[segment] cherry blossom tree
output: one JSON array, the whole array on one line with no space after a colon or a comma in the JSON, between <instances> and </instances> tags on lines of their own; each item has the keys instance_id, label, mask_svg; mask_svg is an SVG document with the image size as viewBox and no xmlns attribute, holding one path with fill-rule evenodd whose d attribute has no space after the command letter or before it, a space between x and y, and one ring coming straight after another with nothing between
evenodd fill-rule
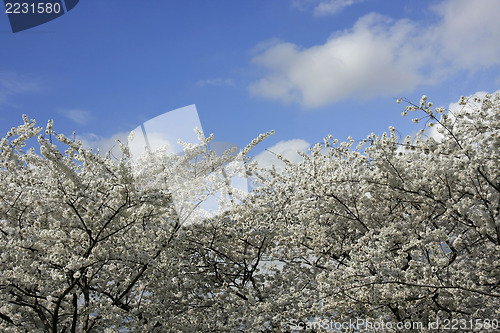
<instances>
[{"instance_id":1,"label":"cherry blossom tree","mask_svg":"<svg viewBox=\"0 0 500 333\"><path fill-rule=\"evenodd\" d=\"M487 94L483 100L461 97L461 110L446 112L441 108L434 109L425 95L418 105L409 104L402 114L415 113L414 123L425 122L433 131L420 130L414 137L399 138L395 128L380 136L373 134L358 142L351 139L340 143L331 136L313 147L300 164L289 163L281 174L271 170L255 170L262 184L243 205L236 208L233 215L240 234L260 236L261 243L254 241L269 267L252 273L252 279L264 281L261 285L248 282L246 294L256 295L257 305L251 305L250 327L273 327L272 331L305 328L305 322L328 320L329 324L350 322L407 323L421 331L448 328L457 331L483 329L493 331L498 328L500 300L500 99L498 94L493 97ZM367 324L344 328L348 330L374 332ZM402 331L393 326L381 331ZM265 313L265 320L257 321Z\"/></svg>"},{"instance_id":2,"label":"cherry blossom tree","mask_svg":"<svg viewBox=\"0 0 500 333\"><path fill-rule=\"evenodd\" d=\"M44 135L34 121L24 115L24 124L11 130L0 144L0 268L0 329L5 332L86 332L117 331L163 331L188 324L182 320L189 310L206 307L214 286L205 282L203 271L198 272L196 251L185 240L193 222L187 223L194 210L206 197L217 192L231 193L230 202L238 195L228 182L234 174L244 172L240 153L235 157L227 153L217 156L206 147L211 139L200 136L200 144L184 144L184 155L164 155L161 151L147 154L134 162L130 157L127 145L121 144L123 155L118 161L83 148L81 143L54 132L52 122L48 123ZM37 137L40 154L34 148L25 149ZM187 203L177 208L174 197ZM195 279L187 281L191 273ZM64 153L58 147L65 147Z\"/></svg>"},{"instance_id":3,"label":"cherry blossom tree","mask_svg":"<svg viewBox=\"0 0 500 333\"><path fill-rule=\"evenodd\" d=\"M370 134L365 140L340 142L330 136L310 149L299 164L280 157L287 166L281 171L266 169L244 159L250 149L268 135L262 135L236 156L228 152L219 157L208 149L209 138L200 137L199 145L185 144L183 156L151 152L136 160L130 159L126 145L122 146L124 155L118 162L82 148L81 144L55 133L50 122L44 135L28 117L20 127L13 128L1 142L0 203L0 328L7 332L290 332L309 327L311 332L324 329L318 322L341 323L362 321L365 325L333 327L340 331L374 332L366 322L413 323L416 331L470 331L482 328L492 332L499 326L500 292L500 95L460 99L461 109L452 112L434 107L424 95L419 104L407 103L402 115L415 114L414 121L429 128L402 139L394 127L382 135ZM247 195L230 186L230 178L250 174L259 186ZM220 193L219 209L211 214L196 210L208 196ZM37 137L41 151L22 150L27 139ZM403 331L395 326L388 326L378 331ZM63 154L57 147L65 145Z\"/></svg>"}]
</instances>

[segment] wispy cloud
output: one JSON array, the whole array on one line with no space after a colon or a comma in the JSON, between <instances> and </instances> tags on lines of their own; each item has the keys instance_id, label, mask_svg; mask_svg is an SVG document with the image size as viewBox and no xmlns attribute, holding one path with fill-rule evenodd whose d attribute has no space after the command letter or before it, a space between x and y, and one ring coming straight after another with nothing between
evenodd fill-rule
<instances>
[{"instance_id":1,"label":"wispy cloud","mask_svg":"<svg viewBox=\"0 0 500 333\"><path fill-rule=\"evenodd\" d=\"M250 85L249 90L252 94L285 102L297 102L309 109L350 98L368 98L378 96L392 96L411 91L421 84L438 83L460 70L473 71L500 65L500 19L500 6L492 6L489 0L477 0L473 2L466 0L447 0L432 8L440 18L434 25L423 25L410 19L394 20L384 16L372 13L360 18L351 29L335 33L323 44L307 48L303 48L293 43L277 42L269 46L253 58L253 64L264 69L266 73L263 77Z\"/></svg>"},{"instance_id":2,"label":"wispy cloud","mask_svg":"<svg viewBox=\"0 0 500 333\"><path fill-rule=\"evenodd\" d=\"M233 86L235 82L231 79L225 78L217 78L213 79L210 79L200 80L196 82L197 87L216 86Z\"/></svg>"},{"instance_id":3,"label":"wispy cloud","mask_svg":"<svg viewBox=\"0 0 500 333\"><path fill-rule=\"evenodd\" d=\"M365 1L363 0L292 0L292 6L299 9L304 10L312 10L315 16L319 16L334 15L339 13L349 6Z\"/></svg>"},{"instance_id":4,"label":"wispy cloud","mask_svg":"<svg viewBox=\"0 0 500 333\"><path fill-rule=\"evenodd\" d=\"M37 80L17 74L13 73L0 73L0 105L12 105L11 98L16 95L27 93L40 91L41 89L40 83Z\"/></svg>"},{"instance_id":5,"label":"wispy cloud","mask_svg":"<svg viewBox=\"0 0 500 333\"><path fill-rule=\"evenodd\" d=\"M70 110L65 110L61 111L62 116L63 115L74 122L80 125L83 125L87 123L91 119L91 115L90 112L84 110L78 109L68 109Z\"/></svg>"}]
</instances>

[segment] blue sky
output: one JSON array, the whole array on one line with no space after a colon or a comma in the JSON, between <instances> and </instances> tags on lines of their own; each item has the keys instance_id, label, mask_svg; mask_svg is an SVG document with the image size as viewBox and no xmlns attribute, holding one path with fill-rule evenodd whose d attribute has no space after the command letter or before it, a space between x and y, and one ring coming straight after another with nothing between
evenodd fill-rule
<instances>
[{"instance_id":1,"label":"blue sky","mask_svg":"<svg viewBox=\"0 0 500 333\"><path fill-rule=\"evenodd\" d=\"M424 93L438 106L447 106L462 96L481 91L497 91L500 84L500 3L493 0L240 0L194 0L188 1L148 0L84 0L66 15L40 26L15 34L11 33L6 13L0 13L0 133L5 133L13 126L21 123L24 112L44 126L48 119L54 119L56 131L69 134L76 130L77 137L90 144L103 145L132 130L142 123L167 111L195 103L205 134L214 133L217 141L231 141L243 147L260 133L274 129L277 133L255 150L255 154L272 145L277 151L300 149L319 141L329 134L342 140L350 135L361 140L370 132L383 133L391 124L407 135L418 129L408 119L400 117L402 106L396 104L394 98L405 97L417 102Z\"/></svg>"}]
</instances>

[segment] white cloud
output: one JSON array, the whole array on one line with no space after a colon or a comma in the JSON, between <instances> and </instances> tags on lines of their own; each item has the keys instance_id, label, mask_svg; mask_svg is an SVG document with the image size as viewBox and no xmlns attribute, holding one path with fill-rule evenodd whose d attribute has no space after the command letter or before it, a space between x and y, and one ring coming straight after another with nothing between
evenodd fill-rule
<instances>
[{"instance_id":1,"label":"white cloud","mask_svg":"<svg viewBox=\"0 0 500 333\"><path fill-rule=\"evenodd\" d=\"M311 145L307 141L300 139L291 139L293 140L281 141L264 151L254 157L260 167L270 168L275 164L276 170L282 170L286 165L276 157L276 154L280 154L288 160L295 163L301 162L303 158L297 152L307 153L308 149Z\"/></svg>"},{"instance_id":2,"label":"white cloud","mask_svg":"<svg viewBox=\"0 0 500 333\"><path fill-rule=\"evenodd\" d=\"M193 129L199 129L203 135L202 128L195 105L190 105L178 109L169 111L150 119L137 127L130 132L121 132L109 137L103 137L90 133L76 139L81 140L85 148L99 148L104 154L110 151L116 157L120 157L121 153L118 140L122 143L127 144L133 157L137 158L148 149L152 151L165 148L165 153L182 153L183 147L178 141L195 144L199 143L198 133ZM133 139L129 142L129 136L133 131Z\"/></svg>"},{"instance_id":3,"label":"white cloud","mask_svg":"<svg viewBox=\"0 0 500 333\"><path fill-rule=\"evenodd\" d=\"M134 129L135 137L131 142L128 142L131 154L132 154L133 158L137 158L143 154L147 149L148 145L151 151L155 151L159 149L164 149L166 153L179 152L179 148L176 141L173 142L166 137L165 132L147 132L147 142L141 130L139 133L138 129Z\"/></svg>"},{"instance_id":4,"label":"white cloud","mask_svg":"<svg viewBox=\"0 0 500 333\"><path fill-rule=\"evenodd\" d=\"M487 68L491 66L500 64L500 7L497 2L486 0L477 0L473 1L465 0L450 0L442 2L440 5L434 7L435 12L442 16L442 21L437 25L429 29L436 37L438 44L434 46L440 46L447 52L447 60L453 63L453 67L473 70L481 68Z\"/></svg>"},{"instance_id":5,"label":"white cloud","mask_svg":"<svg viewBox=\"0 0 500 333\"><path fill-rule=\"evenodd\" d=\"M479 69L500 65L500 19L500 6L492 6L490 1L484 0L469 1L465 0L448 0L433 8L441 19L433 25L420 26L418 22L407 19L395 20L373 13L361 17L351 29L334 33L324 44L306 48L288 42L276 42L254 57L253 63L266 71L266 75L249 86L249 91L256 95L285 102L297 102L308 108L314 108L348 98L368 98L378 96L392 96L411 91L421 84L438 83L461 69L473 71Z\"/></svg>"},{"instance_id":6,"label":"white cloud","mask_svg":"<svg viewBox=\"0 0 500 333\"><path fill-rule=\"evenodd\" d=\"M412 88L422 79L417 71L422 61L419 57L407 56L413 46L405 46L407 37L415 34L415 30L409 22L405 21L394 22L380 15L370 14L360 19L351 31L335 35L324 44L306 49L301 49L292 43L282 43L274 45L253 59L254 63L268 70L268 75L250 86L250 91L258 95L287 102L297 101L306 107L316 107L362 93L362 97L382 94L387 91L399 93Z\"/></svg>"},{"instance_id":7,"label":"white cloud","mask_svg":"<svg viewBox=\"0 0 500 333\"><path fill-rule=\"evenodd\" d=\"M308 10L312 9L313 13L317 16L333 15L339 13L346 8L357 3L363 2L365 0L292 0L292 6L298 8L302 10Z\"/></svg>"},{"instance_id":8,"label":"white cloud","mask_svg":"<svg viewBox=\"0 0 500 333\"><path fill-rule=\"evenodd\" d=\"M118 159L122 156L121 151L119 146L120 144L119 142L127 144L127 138L129 134L128 132L120 132L115 134L110 137L104 137L97 135L93 133L88 133L81 135L77 135L76 139L81 141L84 148L89 149L94 149L96 152L98 148L103 155L109 153L113 156Z\"/></svg>"},{"instance_id":9,"label":"white cloud","mask_svg":"<svg viewBox=\"0 0 500 333\"><path fill-rule=\"evenodd\" d=\"M233 86L235 82L231 79L223 78L216 78L214 79L199 80L195 83L198 87L215 86Z\"/></svg>"},{"instance_id":10,"label":"white cloud","mask_svg":"<svg viewBox=\"0 0 500 333\"><path fill-rule=\"evenodd\" d=\"M314 9L314 14L319 16L326 15L336 14L340 12L345 8L352 5L364 1L362 0L332 0L328 1L321 1Z\"/></svg>"},{"instance_id":11,"label":"white cloud","mask_svg":"<svg viewBox=\"0 0 500 333\"><path fill-rule=\"evenodd\" d=\"M71 120L76 123L82 125L86 124L90 119L91 116L89 112L84 110L78 109L71 109L69 110L65 110L60 113Z\"/></svg>"}]
</instances>

